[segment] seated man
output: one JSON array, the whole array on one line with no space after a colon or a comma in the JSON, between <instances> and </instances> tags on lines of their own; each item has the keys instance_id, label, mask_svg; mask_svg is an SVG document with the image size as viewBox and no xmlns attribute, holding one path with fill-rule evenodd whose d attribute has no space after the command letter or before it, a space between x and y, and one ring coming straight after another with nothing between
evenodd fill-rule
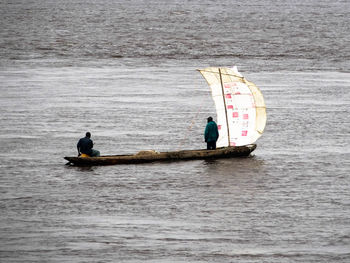
<instances>
[{"instance_id":1,"label":"seated man","mask_svg":"<svg viewBox=\"0 0 350 263\"><path fill-rule=\"evenodd\" d=\"M81 154L85 154L91 157L96 157L100 156L100 152L97 150L92 149L93 147L93 142L90 138L91 136L90 132L87 132L85 137L80 139L77 145L78 155L79 157Z\"/></svg>"}]
</instances>

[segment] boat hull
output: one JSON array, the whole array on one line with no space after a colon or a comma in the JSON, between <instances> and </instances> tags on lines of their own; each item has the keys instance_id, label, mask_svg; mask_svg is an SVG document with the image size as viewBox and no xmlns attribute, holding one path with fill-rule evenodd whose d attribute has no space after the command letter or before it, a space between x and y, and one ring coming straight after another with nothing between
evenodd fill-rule
<instances>
[{"instance_id":1,"label":"boat hull","mask_svg":"<svg viewBox=\"0 0 350 263\"><path fill-rule=\"evenodd\" d=\"M111 165L126 164L133 164L154 162L165 161L177 161L186 160L207 159L228 158L239 157L244 157L249 156L251 152L255 150L257 144L250 144L250 145L231 147L227 147L219 148L215 150L185 150L169 152L141 151L137 154L131 155L112 155L96 157L64 157L68 162L68 164L79 166Z\"/></svg>"}]
</instances>

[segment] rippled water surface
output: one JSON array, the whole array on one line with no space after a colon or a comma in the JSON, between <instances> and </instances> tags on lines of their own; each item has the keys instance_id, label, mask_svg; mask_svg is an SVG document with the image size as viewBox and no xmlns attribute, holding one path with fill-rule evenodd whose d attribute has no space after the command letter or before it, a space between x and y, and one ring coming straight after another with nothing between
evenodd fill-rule
<instances>
[{"instance_id":1,"label":"rippled water surface","mask_svg":"<svg viewBox=\"0 0 350 263\"><path fill-rule=\"evenodd\" d=\"M137 0L127 1L17 1L0 2L0 144L0 262L289 262L350 262L350 180L349 119L350 97L349 3L345 1L250 1L245 3L238 1L146 1ZM152 149L160 151L204 148L203 133L207 117L215 114L209 88L196 69L208 66L228 66L237 65L244 75L261 89L267 105L268 120L264 135L257 141L258 147L250 158L77 168L65 165L63 156L76 155L76 143L87 131L91 132L96 148L103 154L134 153L138 151Z\"/></svg>"}]
</instances>

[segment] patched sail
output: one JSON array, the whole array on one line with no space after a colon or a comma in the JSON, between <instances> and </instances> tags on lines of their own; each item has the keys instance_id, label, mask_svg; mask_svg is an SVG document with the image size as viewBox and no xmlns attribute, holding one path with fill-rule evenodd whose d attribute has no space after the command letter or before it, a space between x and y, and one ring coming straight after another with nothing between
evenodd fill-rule
<instances>
[{"instance_id":1,"label":"patched sail","mask_svg":"<svg viewBox=\"0 0 350 263\"><path fill-rule=\"evenodd\" d=\"M217 117L217 123L219 130L219 138L217 142L217 147L236 146L240 146L254 143L262 134L264 130L266 122L266 109L263 96L255 84L247 80L238 72L237 67L229 68L208 67L204 69L199 70L211 88L213 99L216 107Z\"/></svg>"}]
</instances>

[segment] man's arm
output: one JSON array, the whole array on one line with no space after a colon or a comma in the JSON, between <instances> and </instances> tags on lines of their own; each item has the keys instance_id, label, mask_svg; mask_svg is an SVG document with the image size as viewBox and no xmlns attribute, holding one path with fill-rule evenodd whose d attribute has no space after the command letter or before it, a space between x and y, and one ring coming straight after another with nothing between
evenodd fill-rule
<instances>
[{"instance_id":1,"label":"man's arm","mask_svg":"<svg viewBox=\"0 0 350 263\"><path fill-rule=\"evenodd\" d=\"M207 124L205 130L204 134L205 142L207 142L208 138L209 129Z\"/></svg>"},{"instance_id":2,"label":"man's arm","mask_svg":"<svg viewBox=\"0 0 350 263\"><path fill-rule=\"evenodd\" d=\"M81 155L80 150L80 139L77 145L78 156L80 156Z\"/></svg>"},{"instance_id":3,"label":"man's arm","mask_svg":"<svg viewBox=\"0 0 350 263\"><path fill-rule=\"evenodd\" d=\"M216 124L216 142L218 140L219 136L218 126Z\"/></svg>"}]
</instances>

